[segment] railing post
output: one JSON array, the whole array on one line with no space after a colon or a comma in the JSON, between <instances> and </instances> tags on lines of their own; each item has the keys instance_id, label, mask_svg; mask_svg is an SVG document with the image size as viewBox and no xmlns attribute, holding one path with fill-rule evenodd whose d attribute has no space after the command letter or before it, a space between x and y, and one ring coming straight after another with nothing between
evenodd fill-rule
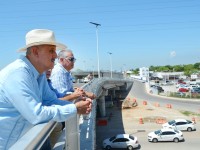
<instances>
[{"instance_id":1,"label":"railing post","mask_svg":"<svg viewBox=\"0 0 200 150\"><path fill-rule=\"evenodd\" d=\"M80 150L80 140L79 125L79 115L75 115L69 119L65 122L65 129L66 141L65 150Z\"/></svg>"}]
</instances>

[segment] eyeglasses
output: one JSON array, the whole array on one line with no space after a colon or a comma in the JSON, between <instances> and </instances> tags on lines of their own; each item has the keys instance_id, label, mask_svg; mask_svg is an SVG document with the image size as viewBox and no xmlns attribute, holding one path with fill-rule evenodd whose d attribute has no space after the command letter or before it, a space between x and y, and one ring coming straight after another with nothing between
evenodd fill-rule
<instances>
[{"instance_id":1,"label":"eyeglasses","mask_svg":"<svg viewBox=\"0 0 200 150\"><path fill-rule=\"evenodd\" d=\"M76 58L72 57L66 57L68 58L64 58L72 62L75 62L76 60Z\"/></svg>"}]
</instances>

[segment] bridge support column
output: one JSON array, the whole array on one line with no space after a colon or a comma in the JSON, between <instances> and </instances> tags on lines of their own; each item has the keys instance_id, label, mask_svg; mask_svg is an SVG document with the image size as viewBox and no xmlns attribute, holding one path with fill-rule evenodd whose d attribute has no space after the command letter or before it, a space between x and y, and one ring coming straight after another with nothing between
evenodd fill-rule
<instances>
[{"instance_id":1,"label":"bridge support column","mask_svg":"<svg viewBox=\"0 0 200 150\"><path fill-rule=\"evenodd\" d=\"M105 100L105 96L101 96L99 99L98 103L100 111L100 113L101 117L105 117L106 115L106 111Z\"/></svg>"},{"instance_id":2,"label":"bridge support column","mask_svg":"<svg viewBox=\"0 0 200 150\"><path fill-rule=\"evenodd\" d=\"M113 89L112 92L112 96L115 100L116 94L115 89Z\"/></svg>"}]
</instances>

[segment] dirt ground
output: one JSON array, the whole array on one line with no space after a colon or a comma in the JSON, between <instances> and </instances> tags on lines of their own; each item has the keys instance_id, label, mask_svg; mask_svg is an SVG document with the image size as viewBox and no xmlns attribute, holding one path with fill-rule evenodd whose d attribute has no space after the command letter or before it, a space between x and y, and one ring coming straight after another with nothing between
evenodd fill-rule
<instances>
[{"instance_id":1,"label":"dirt ground","mask_svg":"<svg viewBox=\"0 0 200 150\"><path fill-rule=\"evenodd\" d=\"M166 123L165 122L176 118L180 118L192 120L194 116L186 116L179 111L175 109L173 109L173 106L161 106L160 104L156 103L154 104L142 101L135 99L129 95L128 95L126 99L125 100L130 102L126 102L131 104L136 101L138 106L122 109L122 105L114 105L113 107L107 108L106 107L106 112L107 116L104 118L100 118L108 121L106 125L98 125L97 123L96 130L96 148L97 150L101 150L102 143L103 139L110 137L116 134L123 133L133 133L145 131L155 127L157 128L161 128L162 123ZM195 121L196 121L200 122L200 117L195 116ZM97 121L98 123L98 118Z\"/></svg>"},{"instance_id":2,"label":"dirt ground","mask_svg":"<svg viewBox=\"0 0 200 150\"><path fill-rule=\"evenodd\" d=\"M126 101L136 101L138 106L125 109L122 109L122 118L126 119L130 118L127 116L131 116L132 119L140 121L142 117L143 123L148 122L154 122L159 124L159 123L161 124L167 121L171 120L175 118L182 118L191 120L195 118L195 121L200 121L200 117L198 116L187 116L180 112L179 110L173 109L173 107L171 104L167 104L164 106L163 106L158 103L150 103L146 101L137 101L133 96L132 98L129 94L125 100Z\"/></svg>"}]
</instances>

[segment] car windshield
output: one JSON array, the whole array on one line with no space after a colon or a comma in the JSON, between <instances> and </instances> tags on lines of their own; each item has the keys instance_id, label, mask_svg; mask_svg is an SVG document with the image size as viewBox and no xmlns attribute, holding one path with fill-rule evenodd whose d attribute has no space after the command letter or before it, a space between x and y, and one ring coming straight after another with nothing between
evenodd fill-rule
<instances>
[{"instance_id":1,"label":"car windshield","mask_svg":"<svg viewBox=\"0 0 200 150\"><path fill-rule=\"evenodd\" d=\"M173 121L169 121L168 124L171 125L175 123L175 120L171 120Z\"/></svg>"},{"instance_id":2,"label":"car windshield","mask_svg":"<svg viewBox=\"0 0 200 150\"><path fill-rule=\"evenodd\" d=\"M109 141L113 141L116 137L117 136L114 136L110 138Z\"/></svg>"},{"instance_id":3,"label":"car windshield","mask_svg":"<svg viewBox=\"0 0 200 150\"><path fill-rule=\"evenodd\" d=\"M179 133L179 131L177 130L173 130L177 133Z\"/></svg>"},{"instance_id":4,"label":"car windshield","mask_svg":"<svg viewBox=\"0 0 200 150\"><path fill-rule=\"evenodd\" d=\"M161 132L161 130L158 130L154 132L156 135L160 134Z\"/></svg>"},{"instance_id":5,"label":"car windshield","mask_svg":"<svg viewBox=\"0 0 200 150\"><path fill-rule=\"evenodd\" d=\"M188 124L191 124L192 122L190 120L186 120Z\"/></svg>"},{"instance_id":6,"label":"car windshield","mask_svg":"<svg viewBox=\"0 0 200 150\"><path fill-rule=\"evenodd\" d=\"M129 138L133 140L134 140L134 136L129 135Z\"/></svg>"}]
</instances>

